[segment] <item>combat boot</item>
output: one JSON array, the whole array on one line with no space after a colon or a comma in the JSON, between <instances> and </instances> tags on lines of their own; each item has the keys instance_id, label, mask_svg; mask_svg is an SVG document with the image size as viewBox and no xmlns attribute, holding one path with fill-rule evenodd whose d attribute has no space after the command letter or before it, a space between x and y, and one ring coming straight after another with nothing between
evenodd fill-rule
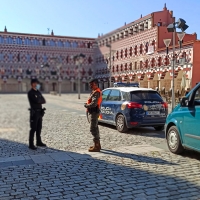
<instances>
[{"instance_id":1,"label":"combat boot","mask_svg":"<svg viewBox=\"0 0 200 200\"><path fill-rule=\"evenodd\" d=\"M94 143L94 146L90 146L89 150L90 149L93 149L95 145L95 141ZM100 151L101 149L101 143L100 145Z\"/></svg>"},{"instance_id":2,"label":"combat boot","mask_svg":"<svg viewBox=\"0 0 200 200\"><path fill-rule=\"evenodd\" d=\"M101 148L100 141L94 141L94 146L91 146L88 151L91 152L100 152Z\"/></svg>"}]
</instances>

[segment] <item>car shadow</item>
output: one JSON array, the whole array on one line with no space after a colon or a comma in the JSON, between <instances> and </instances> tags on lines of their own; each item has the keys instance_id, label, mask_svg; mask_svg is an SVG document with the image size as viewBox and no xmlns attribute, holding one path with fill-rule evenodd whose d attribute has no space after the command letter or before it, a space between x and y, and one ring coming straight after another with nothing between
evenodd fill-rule
<instances>
[{"instance_id":1,"label":"car shadow","mask_svg":"<svg viewBox=\"0 0 200 200\"><path fill-rule=\"evenodd\" d=\"M129 134L142 136L149 137L161 138L165 138L165 132L163 131L157 131L152 127L134 127L136 128L132 128L127 131L127 132L121 134ZM115 130L117 131L116 127L113 125L103 123L99 122L99 124L100 126L110 128L110 129Z\"/></svg>"}]
</instances>

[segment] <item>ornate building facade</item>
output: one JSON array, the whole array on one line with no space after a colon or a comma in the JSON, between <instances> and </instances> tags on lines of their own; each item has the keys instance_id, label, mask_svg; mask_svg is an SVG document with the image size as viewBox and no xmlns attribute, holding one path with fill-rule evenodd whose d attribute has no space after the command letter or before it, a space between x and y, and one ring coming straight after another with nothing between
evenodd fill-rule
<instances>
[{"instance_id":1,"label":"ornate building facade","mask_svg":"<svg viewBox=\"0 0 200 200\"><path fill-rule=\"evenodd\" d=\"M73 57L81 53L85 55L83 62L80 67L80 77L82 82L81 87L81 91L89 90L87 82L88 79L94 75L94 49L95 39L91 38L81 38L73 37L55 36L53 32L49 35L24 34L20 33L12 33L7 31L6 26L4 32L0 32L0 75L1 73L0 88L0 92L27 92L30 87L30 79L36 77L41 81L43 92L58 91L58 86L60 83L62 92L73 92L77 90L78 67L74 61ZM49 67L41 68L41 65L48 63ZM53 62L51 58L55 58L59 61ZM58 71L57 65L61 66Z\"/></svg>"},{"instance_id":2,"label":"ornate building facade","mask_svg":"<svg viewBox=\"0 0 200 200\"><path fill-rule=\"evenodd\" d=\"M102 89L108 87L110 81L114 82L118 81L125 82L139 82L140 86L157 89L161 91L163 88L168 92L172 87L172 63L173 57L172 46L169 46L169 55L166 54L166 48L163 39L172 39L172 33L167 32L167 26L174 22L173 11L169 11L165 5L162 11L154 12L148 15L123 26L104 35L98 36L98 38L87 38L60 36L55 36L53 32L49 35L44 35L17 33L8 32L6 28L4 32L0 32L0 72L1 76L0 83L0 92L27 92L30 87L30 79L36 77L41 81L43 92L57 91L61 88L61 92L73 92L77 91L77 79L81 78L81 92L89 90L87 81L92 77L98 78ZM200 81L199 75L200 59L199 53L200 49L200 41L198 41L196 33L192 34L186 34L183 40L182 47L180 51L177 35L175 41L175 71L174 75L175 81L175 91L193 87L196 83ZM73 57L80 54L86 55L79 69L74 61ZM40 67L47 62L49 67L42 68ZM52 58L56 58L58 62L52 62ZM58 71L58 64L60 67Z\"/></svg>"},{"instance_id":3,"label":"ornate building facade","mask_svg":"<svg viewBox=\"0 0 200 200\"><path fill-rule=\"evenodd\" d=\"M172 46L169 46L169 53L167 56L165 45L163 39L172 39L172 33L168 33L167 28L168 25L174 22L173 12L168 10L165 5L162 11L152 13L135 21L104 35L98 37L97 42L99 47L96 51L96 76L101 82L101 87L103 88L109 86L109 80L110 74L112 82L139 82L141 87L151 88L161 90L163 89L169 91L172 87L172 65L173 55ZM198 56L200 49L200 43L197 39L196 33L192 34L186 34L183 40L182 47L180 51L177 35L175 42L175 72L174 76L175 80L175 91L180 91L184 89L193 87L200 79L198 75L200 67L200 60Z\"/></svg>"}]
</instances>

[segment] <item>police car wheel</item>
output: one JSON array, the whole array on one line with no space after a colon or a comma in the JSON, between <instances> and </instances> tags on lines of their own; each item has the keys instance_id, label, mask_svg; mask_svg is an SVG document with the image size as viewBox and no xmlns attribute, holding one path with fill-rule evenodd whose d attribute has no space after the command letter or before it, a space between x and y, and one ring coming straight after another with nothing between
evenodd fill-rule
<instances>
[{"instance_id":1,"label":"police car wheel","mask_svg":"<svg viewBox=\"0 0 200 200\"><path fill-rule=\"evenodd\" d=\"M171 126L173 127L170 127L167 133L167 143L169 150L173 153L177 154L181 154L184 150L183 145L182 147L181 141L180 139L178 130L176 126Z\"/></svg>"},{"instance_id":2,"label":"police car wheel","mask_svg":"<svg viewBox=\"0 0 200 200\"><path fill-rule=\"evenodd\" d=\"M164 130L164 126L157 126L153 128L157 131L161 131Z\"/></svg>"},{"instance_id":3,"label":"police car wheel","mask_svg":"<svg viewBox=\"0 0 200 200\"><path fill-rule=\"evenodd\" d=\"M119 114L116 118L116 127L119 132L126 132L128 130L125 120L124 116L121 114Z\"/></svg>"}]
</instances>

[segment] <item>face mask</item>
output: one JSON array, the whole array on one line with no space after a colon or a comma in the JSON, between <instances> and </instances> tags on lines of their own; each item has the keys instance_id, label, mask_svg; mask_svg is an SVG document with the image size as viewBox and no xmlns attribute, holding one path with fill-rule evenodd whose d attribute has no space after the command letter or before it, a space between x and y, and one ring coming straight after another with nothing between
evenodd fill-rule
<instances>
[{"instance_id":1,"label":"face mask","mask_svg":"<svg viewBox=\"0 0 200 200\"><path fill-rule=\"evenodd\" d=\"M40 84L37 84L36 87L37 90L40 90L40 86L41 88Z\"/></svg>"}]
</instances>

